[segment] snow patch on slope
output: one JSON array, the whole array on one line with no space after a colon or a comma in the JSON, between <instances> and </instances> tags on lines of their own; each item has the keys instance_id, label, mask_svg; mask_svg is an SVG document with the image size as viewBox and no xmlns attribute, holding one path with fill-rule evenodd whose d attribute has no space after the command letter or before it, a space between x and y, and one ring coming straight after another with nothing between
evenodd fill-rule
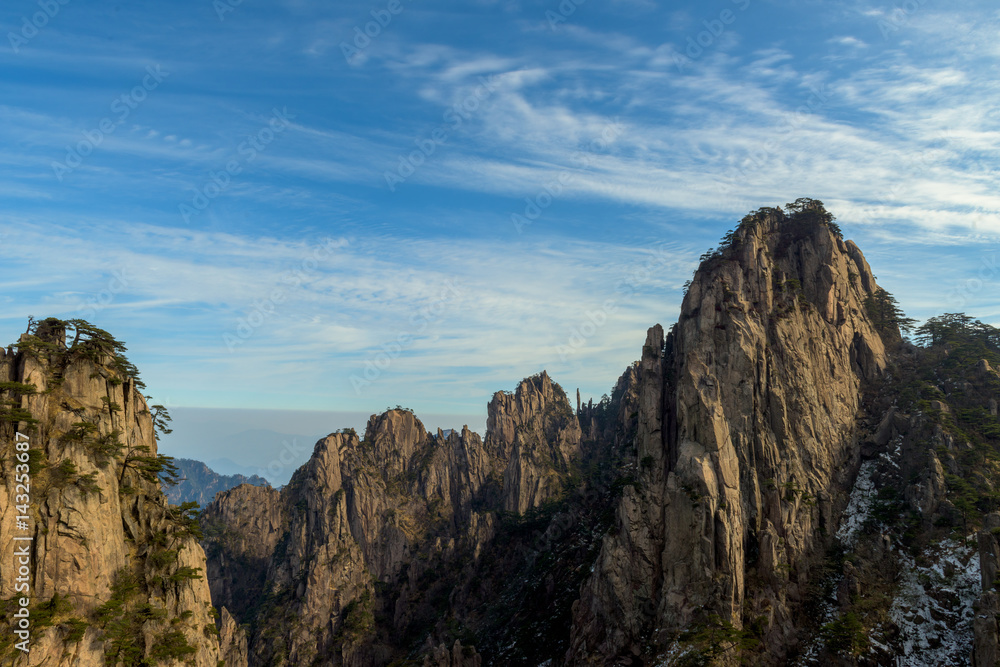
<instances>
[{"instance_id":1,"label":"snow patch on slope","mask_svg":"<svg viewBox=\"0 0 1000 667\"><path fill-rule=\"evenodd\" d=\"M936 667L968 665L968 658L973 641L973 604L980 594L980 564L977 550L971 546L973 539L959 541L948 539L928 547L915 559L906 554L899 557L902 567L900 588L889 613L891 619L899 629L899 645L904 665Z\"/></svg>"},{"instance_id":2,"label":"snow patch on slope","mask_svg":"<svg viewBox=\"0 0 1000 667\"><path fill-rule=\"evenodd\" d=\"M853 545L862 526L868 517L872 503L876 495L875 483L873 478L876 471L877 461L866 461L861 465L854 485L852 489L848 505L845 509L841 521L841 525L836 534L837 541L846 546Z\"/></svg>"},{"instance_id":3,"label":"snow patch on slope","mask_svg":"<svg viewBox=\"0 0 1000 667\"><path fill-rule=\"evenodd\" d=\"M856 542L858 533L868 519L872 505L877 496L876 477L877 473L899 468L899 458L901 454L902 436L895 438L893 450L882 453L878 458L861 463L847 506L842 514L840 527L836 534L836 538L844 546L850 549Z\"/></svg>"}]
</instances>

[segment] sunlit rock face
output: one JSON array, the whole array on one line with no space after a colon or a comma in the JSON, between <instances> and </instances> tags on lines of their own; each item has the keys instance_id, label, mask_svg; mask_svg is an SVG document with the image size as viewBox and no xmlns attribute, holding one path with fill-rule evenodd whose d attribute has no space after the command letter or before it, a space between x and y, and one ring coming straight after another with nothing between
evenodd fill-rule
<instances>
[{"instance_id":1,"label":"sunlit rock face","mask_svg":"<svg viewBox=\"0 0 1000 667\"><path fill-rule=\"evenodd\" d=\"M154 471L158 460L153 418L135 376L117 362L108 334L100 332L102 339L74 335L67 343L65 323L47 319L19 340L16 351L0 349L0 379L4 401L0 426L0 481L5 499L0 504L0 550L12 555L19 536L31 538L30 578L33 622L29 654L16 664L82 666L113 664L115 655L127 653L137 660L157 654L173 660L182 658L200 667L216 667L220 652L206 573L205 555L182 512L168 505ZM27 530L17 527L18 508L5 500L16 497L15 451L16 432L26 434L32 456ZM0 566L0 600L18 599L15 574L6 561ZM20 654L12 645L4 645L7 659ZM3 628L4 638L13 636L9 628ZM11 620L5 611L2 622Z\"/></svg>"},{"instance_id":2,"label":"sunlit rock face","mask_svg":"<svg viewBox=\"0 0 1000 667\"><path fill-rule=\"evenodd\" d=\"M617 534L606 537L593 575L585 586L575 612L570 661L589 662L596 656L638 655L711 616L738 629L750 618L762 618L777 662L794 641L794 609L803 599L811 565L836 525L860 459L856 424L865 383L880 377L887 353L862 304L878 285L858 248L806 212L789 217L776 210L745 218L727 247L704 259L688 289L678 324L665 336L659 326L650 328L640 364L637 450L639 485L627 487L617 507Z\"/></svg>"}]
</instances>

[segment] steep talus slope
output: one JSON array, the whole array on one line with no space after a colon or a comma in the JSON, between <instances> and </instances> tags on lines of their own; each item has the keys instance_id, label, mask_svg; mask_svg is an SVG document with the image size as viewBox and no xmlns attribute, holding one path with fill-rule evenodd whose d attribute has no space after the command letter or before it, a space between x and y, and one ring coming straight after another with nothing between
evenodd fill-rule
<instances>
[{"instance_id":1,"label":"steep talus slope","mask_svg":"<svg viewBox=\"0 0 1000 667\"><path fill-rule=\"evenodd\" d=\"M438 645L435 627L448 608L451 585L471 578L476 559L495 535L498 513L507 508L519 512L540 506L563 492L573 461L580 456L580 428L563 390L543 373L522 382L512 394L499 392L490 403L487 441L467 429L430 434L410 411L399 409L371 416L363 439L351 430L335 433L318 442L311 458L276 496L242 486L219 495L203 515L211 571L226 583L212 586L218 603L252 598L266 577L267 589L260 605L242 608L241 622L251 624L253 664L381 664L417 650L435 665L457 651L473 662L478 659L471 646ZM232 575L231 563L251 564L241 575Z\"/></svg>"},{"instance_id":2,"label":"steep talus slope","mask_svg":"<svg viewBox=\"0 0 1000 667\"><path fill-rule=\"evenodd\" d=\"M885 364L885 350L864 309L865 298L877 287L866 263L854 244L842 241L818 209L806 208L789 216L772 209L747 217L718 251L707 254L688 290L677 327L664 339L659 326L650 330L641 360L637 443L638 484L627 488L618 506L618 534L606 537L595 573L585 587L574 618L572 661L597 662L619 654L643 654L668 645L680 631L711 624L738 629L751 622L760 623L774 661L795 644L795 610L804 598L810 566L835 524L860 459L856 425L865 381L877 379Z\"/></svg>"},{"instance_id":3,"label":"steep talus slope","mask_svg":"<svg viewBox=\"0 0 1000 667\"><path fill-rule=\"evenodd\" d=\"M14 349L0 353L0 449L0 477L4 490L0 508L0 550L12 555L17 535L33 538L30 562L32 621L29 659L19 658L18 665L138 665L144 658L154 664L176 664L179 659L201 666L216 667L220 649L205 571L205 556L196 539L197 525L185 509L168 506L156 475L168 461L157 455L153 416L139 390L141 382L107 333L78 322L73 342L66 345L66 324L55 319L33 324ZM27 531L17 525L18 510L7 500L15 498L15 430L28 436L30 495ZM17 594L11 557L0 562L0 598L4 607L4 626L15 610ZM0 646L7 656L21 654L11 645L12 631L5 626Z\"/></svg>"}]
</instances>

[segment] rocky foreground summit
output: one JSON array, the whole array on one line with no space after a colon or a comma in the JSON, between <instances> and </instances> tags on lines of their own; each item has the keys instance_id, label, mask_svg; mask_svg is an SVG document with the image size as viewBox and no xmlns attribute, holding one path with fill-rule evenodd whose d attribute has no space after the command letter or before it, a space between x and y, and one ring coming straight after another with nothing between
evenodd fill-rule
<instances>
[{"instance_id":1,"label":"rocky foreground summit","mask_svg":"<svg viewBox=\"0 0 1000 667\"><path fill-rule=\"evenodd\" d=\"M918 347L900 337L911 325L819 202L803 200L750 214L703 259L685 294L677 325L650 327L640 355L600 402L573 406L563 389L543 371L491 399L485 438L466 429L432 433L407 409L372 415L363 435L344 429L319 440L310 459L283 489L244 485L219 493L194 526L189 513L166 503L147 471L170 474L169 463L155 454L155 418L134 388L137 375L106 345L98 355L61 339L57 325L43 323L4 358L5 448L14 427L32 433L39 480L57 479L39 493L36 609L53 609L30 664L117 664L340 665L965 665L995 665L999 656L1000 484L1000 330L956 313L933 318L917 330ZM140 614L124 625L112 621L125 607ZM0 563L4 596L10 599L10 572ZM64 459L76 466L65 477L54 472ZM13 512L3 509L5 540ZM101 529L81 526L79 511ZM111 449L97 447L115 432Z\"/></svg>"},{"instance_id":2,"label":"rocky foreground summit","mask_svg":"<svg viewBox=\"0 0 1000 667\"><path fill-rule=\"evenodd\" d=\"M158 413L146 403L138 374L121 353L124 348L106 332L79 321L69 324L73 338L67 342L67 324L56 319L32 324L13 350L0 350L0 480L4 489L0 501L0 604L3 608L0 647L6 665L139 665L144 658L153 663L216 667L220 654L215 611L211 603L198 524L189 507L169 506L161 490L159 473L170 474L170 460L157 453L156 432ZM16 649L13 628L20 598L13 553L24 537L30 538L30 654ZM29 459L26 471L15 468L15 433L27 435ZM19 526L21 511L12 501L24 481L29 486L26 520Z\"/></svg>"}]
</instances>

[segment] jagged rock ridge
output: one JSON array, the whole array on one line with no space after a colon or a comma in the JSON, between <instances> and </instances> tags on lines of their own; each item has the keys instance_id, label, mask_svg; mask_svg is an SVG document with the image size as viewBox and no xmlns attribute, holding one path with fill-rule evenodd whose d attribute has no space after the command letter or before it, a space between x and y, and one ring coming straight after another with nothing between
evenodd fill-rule
<instances>
[{"instance_id":1,"label":"jagged rock ridge","mask_svg":"<svg viewBox=\"0 0 1000 667\"><path fill-rule=\"evenodd\" d=\"M574 618L574 645L568 660L577 661L662 649L681 631L712 616L737 629L753 618L764 624L772 659L778 660L795 642L795 611L804 599L811 561L824 549L823 534L832 532L859 463L860 445L856 427L865 382L877 379L885 365L884 345L865 312L864 299L876 289L874 276L857 247L808 209L790 217L774 209L746 217L734 234L730 246L705 258L688 289L678 324L665 339L659 325L649 331L641 363L637 453L641 491L629 487L618 505L618 535L607 537L593 577L584 590Z\"/></svg>"},{"instance_id":2,"label":"jagged rock ridge","mask_svg":"<svg viewBox=\"0 0 1000 667\"><path fill-rule=\"evenodd\" d=\"M581 430L564 391L544 373L521 382L513 393L497 392L489 406L489 427L485 441L469 430L429 433L411 411L396 409L370 418L363 440L352 430L335 433L317 442L313 455L281 491L242 486L219 495L204 514L215 603L246 611L243 620L252 626L253 664L308 664L313 661L348 664L382 664L396 658L433 625L446 582L433 583L434 573L446 567L470 574L477 558L496 533L498 512L521 513L538 507L562 494L574 462L580 455ZM479 659L472 646L431 644L423 648L429 664L467 664ZM266 603L253 609L238 604L266 591ZM295 624L284 622L294 614Z\"/></svg>"},{"instance_id":3,"label":"jagged rock ridge","mask_svg":"<svg viewBox=\"0 0 1000 667\"><path fill-rule=\"evenodd\" d=\"M562 662L595 663L663 652L679 632L711 617L739 630L751 613L776 660L797 642L796 612L801 609L811 572L837 522L860 462L858 423L864 386L878 379L887 361L883 341L866 314L865 299L879 288L858 247L842 240L822 210L806 207L791 217L771 209L745 219L725 249L705 258L687 293L679 323L666 337L659 325L650 329L640 362L625 371L607 404L581 406L574 415L563 392L552 402L547 375L522 384L513 395L498 393L491 402L485 443L473 434L429 437L411 415L392 412L371 419L363 441L343 432L318 443L312 460L295 476L281 500L289 525L259 581L273 582L277 603L263 614L270 628L282 627L276 613L307 615L300 637L255 633L256 661L323 659L357 665L399 656L399 648L426 636L425 656L444 654L432 646L443 636L432 623L413 633L414 618L453 615L471 600L455 594L446 606L428 609L420 595L437 564L462 563L463 573L438 579L459 582L477 572L475 560L497 535L497 509L521 515L558 496L574 474L565 463L585 458L612 475L586 477L591 496L618 506L608 519L584 512L584 500L551 516L541 555L560 553L583 531L604 536L600 548L573 551L591 574L572 607L572 630ZM235 490L212 505L205 519L234 513ZM394 643L374 634L403 630L406 640ZM375 593L386 586L394 590L390 600ZM337 591L316 600L309 591ZM221 548L220 560L241 551Z\"/></svg>"}]
</instances>

